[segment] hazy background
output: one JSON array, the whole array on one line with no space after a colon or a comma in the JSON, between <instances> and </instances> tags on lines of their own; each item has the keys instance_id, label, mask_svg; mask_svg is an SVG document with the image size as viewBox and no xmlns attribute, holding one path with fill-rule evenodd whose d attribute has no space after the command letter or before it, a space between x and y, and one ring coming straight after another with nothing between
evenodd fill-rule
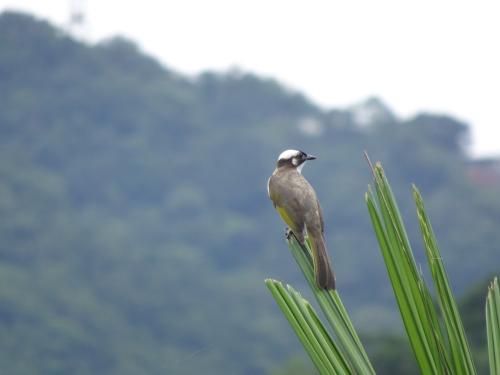
<instances>
[{"instance_id":1,"label":"hazy background","mask_svg":"<svg viewBox=\"0 0 500 375\"><path fill-rule=\"evenodd\" d=\"M498 88L497 28L493 5L400 5L395 2L332 4L324 2L265 3L210 2L210 6L189 1L160 7L152 2L112 7L111 3L83 2L86 23L69 24L69 2L0 2L0 9L17 8L36 13L5 12L0 14L0 368L8 374L273 374L313 374L309 362L263 284L266 276L280 279L309 294L283 242L283 226L268 199L265 186L278 154L285 148L300 148L319 157L303 170L317 190L325 214L327 241L336 271L339 290L379 373L416 374L415 364L403 335L396 306L362 198L371 179L362 151L383 162L401 207L419 263L424 261L410 190L413 181L421 188L480 369L485 370L484 301L486 280L499 271L500 257L500 162L495 123L499 116L492 104Z\"/></svg>"},{"instance_id":2,"label":"hazy background","mask_svg":"<svg viewBox=\"0 0 500 375\"><path fill-rule=\"evenodd\" d=\"M415 2L390 0L373 1L267 1L263 0L247 1L217 0L206 2L193 0L160 2L149 0L124 2L88 0L0 0L0 9L22 9L43 16L62 26L67 26L71 9L84 9L86 18L85 26L79 32L88 40L95 41L115 35L124 35L138 42L144 50L159 58L164 64L186 74L196 74L204 70L225 70L234 66L276 79L305 93L320 105L327 107L346 107L374 95L386 101L398 116L408 117L421 110L452 113L473 126L471 150L474 155L499 155L500 115L497 103L500 96L500 50L494 47L500 44L499 4L494 1L435 1L427 0Z\"/></svg>"}]
</instances>

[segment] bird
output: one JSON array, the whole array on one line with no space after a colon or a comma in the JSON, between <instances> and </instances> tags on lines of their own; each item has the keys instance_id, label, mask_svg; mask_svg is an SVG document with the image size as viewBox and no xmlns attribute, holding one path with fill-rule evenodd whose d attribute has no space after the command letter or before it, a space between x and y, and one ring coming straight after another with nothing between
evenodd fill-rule
<instances>
[{"instance_id":1,"label":"bird","mask_svg":"<svg viewBox=\"0 0 500 375\"><path fill-rule=\"evenodd\" d=\"M275 209L301 245L305 248L305 236L306 232L312 246L313 263L316 285L321 289L335 289L335 278L327 250L324 235L324 222L321 207L314 189L301 173L304 166L307 161L316 159L316 157L299 150L288 149L280 154L276 163L276 168L268 180L267 191Z\"/></svg>"}]
</instances>

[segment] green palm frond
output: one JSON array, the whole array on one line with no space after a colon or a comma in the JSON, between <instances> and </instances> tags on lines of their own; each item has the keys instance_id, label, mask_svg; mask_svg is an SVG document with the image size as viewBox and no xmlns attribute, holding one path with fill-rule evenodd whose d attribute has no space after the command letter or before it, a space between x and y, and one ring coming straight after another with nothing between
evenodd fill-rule
<instances>
[{"instance_id":1,"label":"green palm frond","mask_svg":"<svg viewBox=\"0 0 500 375\"><path fill-rule=\"evenodd\" d=\"M415 260L396 201L381 165L377 164L373 169L375 190L375 195L369 190L366 197L369 212L387 268L389 276L409 340L422 374L476 374L466 337L454 298L452 294L434 233L425 211L423 201L417 188L413 187L414 198L417 206L417 212L427 258L440 308L440 312L436 309L430 292ZM443 316L444 328L440 325L439 316Z\"/></svg>"},{"instance_id":2,"label":"green palm frond","mask_svg":"<svg viewBox=\"0 0 500 375\"><path fill-rule=\"evenodd\" d=\"M500 375L500 292L497 278L495 278L489 288L486 303L486 320L487 334L488 352L490 368L490 375Z\"/></svg>"}]
</instances>

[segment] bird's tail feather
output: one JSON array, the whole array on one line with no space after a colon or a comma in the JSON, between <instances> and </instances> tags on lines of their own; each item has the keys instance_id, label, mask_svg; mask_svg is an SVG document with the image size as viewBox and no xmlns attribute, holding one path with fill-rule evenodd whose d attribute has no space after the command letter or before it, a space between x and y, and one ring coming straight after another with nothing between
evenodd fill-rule
<instances>
[{"instance_id":1,"label":"bird's tail feather","mask_svg":"<svg viewBox=\"0 0 500 375\"><path fill-rule=\"evenodd\" d=\"M335 278L329 257L327 251L324 239L322 233L315 234L317 235L311 234L311 242L313 249L313 258L315 278L317 285L322 289L335 289Z\"/></svg>"}]
</instances>

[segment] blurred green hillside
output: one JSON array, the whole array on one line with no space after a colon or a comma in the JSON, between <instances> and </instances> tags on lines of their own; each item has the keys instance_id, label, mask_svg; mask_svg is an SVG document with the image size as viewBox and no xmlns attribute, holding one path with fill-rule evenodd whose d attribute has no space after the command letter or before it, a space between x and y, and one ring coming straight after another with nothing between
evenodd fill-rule
<instances>
[{"instance_id":1,"label":"blurred green hillside","mask_svg":"<svg viewBox=\"0 0 500 375\"><path fill-rule=\"evenodd\" d=\"M0 14L0 366L6 374L263 374L302 350L265 289L263 278L273 276L302 288L302 279L283 241L283 225L267 199L266 184L278 154L285 148L300 148L319 157L303 170L318 192L325 215L327 239L337 276L338 287L357 325L368 331L388 329L398 333L397 313L363 200L370 174L362 155L364 150L383 162L410 228L415 247L421 246L408 184L415 182L422 190L456 293L498 270L500 262L500 180L495 160L480 163L469 159L464 148L468 133L467 125L446 115L425 114L401 121L376 97L347 109L324 109L273 80L237 71L186 77L143 54L132 42L119 38L92 45L80 43L49 24L19 13Z\"/></svg>"}]
</instances>

